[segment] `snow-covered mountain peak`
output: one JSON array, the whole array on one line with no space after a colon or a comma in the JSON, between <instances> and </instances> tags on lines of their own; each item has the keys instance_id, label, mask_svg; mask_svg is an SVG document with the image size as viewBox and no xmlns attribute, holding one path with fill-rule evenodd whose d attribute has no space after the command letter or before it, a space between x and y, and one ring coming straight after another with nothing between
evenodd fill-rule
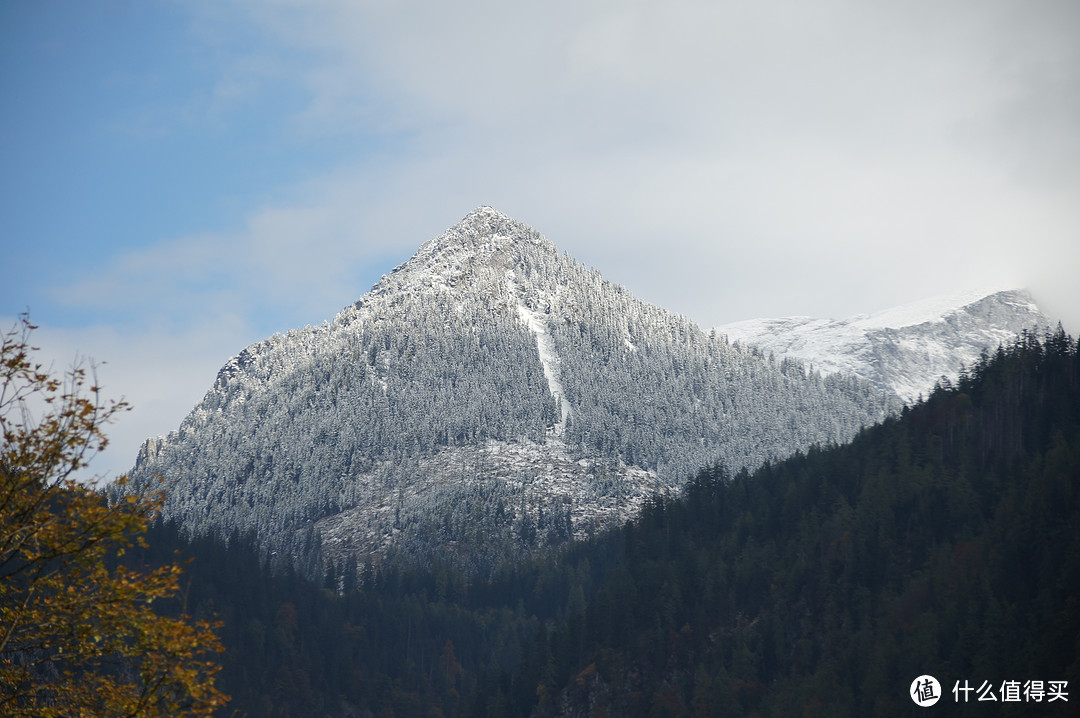
<instances>
[{"instance_id":1,"label":"snow-covered mountain peak","mask_svg":"<svg viewBox=\"0 0 1080 718\"><path fill-rule=\"evenodd\" d=\"M422 245L413 259L424 264L434 263L439 264L449 261L486 261L499 252L530 247L547 252L556 252L554 245L534 229L490 207L484 206L475 209L465 216L461 221L438 236Z\"/></svg>"},{"instance_id":2,"label":"snow-covered mountain peak","mask_svg":"<svg viewBox=\"0 0 1080 718\"><path fill-rule=\"evenodd\" d=\"M268 555L290 556L321 576L321 561L398 553L425 561L438 554L480 568L625 519L652 494L674 491L700 467L721 462L735 470L774 460L810 446L842 441L899 406L867 383L848 377L822 379L705 333L689 320L644 302L563 253L535 230L488 207L480 207L421 248L330 323L273 336L242 351L223 368L213 386L175 432L146 444L132 472L134 486L148 485L158 475L169 477L169 501L162 514L181 521L190 534L254 532Z\"/></svg>"},{"instance_id":3,"label":"snow-covered mountain peak","mask_svg":"<svg viewBox=\"0 0 1080 718\"><path fill-rule=\"evenodd\" d=\"M967 289L904 304L868 315L854 317L848 322L865 330L886 328L897 329L932 322L941 322L967 307L992 297L996 297L1007 303L1025 307L1027 311L1039 311L1033 300L1026 290L1015 288L998 288Z\"/></svg>"},{"instance_id":4,"label":"snow-covered mountain peak","mask_svg":"<svg viewBox=\"0 0 1080 718\"><path fill-rule=\"evenodd\" d=\"M792 358L808 363L823 374L850 373L861 377L909 402L927 394L941 377L955 378L962 366L972 366L984 351L992 351L1026 329L1047 329L1050 323L1026 289L976 290L957 292L903 305L869 315L859 315L843 320L796 317L742 321L716 328L731 340L756 346L781 358Z\"/></svg>"},{"instance_id":5,"label":"snow-covered mountain peak","mask_svg":"<svg viewBox=\"0 0 1080 718\"><path fill-rule=\"evenodd\" d=\"M452 297L457 301L464 295L482 288L501 284L501 278L514 269L550 265L549 259L559 256L556 247L539 232L491 207L481 206L470 212L458 223L422 245L413 257L384 276L368 294L356 303L357 308L376 300L407 295L440 295ZM518 276L527 277L529 271L521 271Z\"/></svg>"}]
</instances>

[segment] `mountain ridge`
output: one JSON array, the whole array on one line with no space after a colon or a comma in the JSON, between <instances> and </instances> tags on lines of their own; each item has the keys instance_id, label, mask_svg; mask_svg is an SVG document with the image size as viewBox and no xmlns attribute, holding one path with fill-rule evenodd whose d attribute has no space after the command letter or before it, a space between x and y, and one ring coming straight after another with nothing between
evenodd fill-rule
<instances>
[{"instance_id":1,"label":"mountain ridge","mask_svg":"<svg viewBox=\"0 0 1080 718\"><path fill-rule=\"evenodd\" d=\"M1023 289L967 290L913 302L867 315L862 314L841 320L800 317L746 320L716 327L732 341L753 345L778 357L799 360L826 374L841 372L857 375L908 404L927 394L942 377L954 382L962 367L971 367L984 351L993 351L1026 330L1039 332L1049 330L1051 323L1038 307L1030 293Z\"/></svg>"}]
</instances>

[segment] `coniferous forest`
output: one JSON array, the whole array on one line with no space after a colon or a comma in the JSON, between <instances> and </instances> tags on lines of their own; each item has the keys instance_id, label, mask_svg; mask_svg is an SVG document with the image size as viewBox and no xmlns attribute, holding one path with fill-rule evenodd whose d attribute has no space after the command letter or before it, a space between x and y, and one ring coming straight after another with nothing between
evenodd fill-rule
<instances>
[{"instance_id":1,"label":"coniferous forest","mask_svg":"<svg viewBox=\"0 0 1080 718\"><path fill-rule=\"evenodd\" d=\"M926 673L940 680L942 699L928 714L1075 716L1080 698L1080 355L1076 342L1060 331L1042 338L1030 334L989 356L917 405L861 433L848 445L818 448L737 476L718 466L700 472L679 496L655 499L629 525L510 564L482 578L453 566L349 566L328 569L320 586L288 569L269 575L251 538L183 540L171 525L154 526L149 547L131 561L169 561L177 548L189 559L182 603L167 608L223 621L219 634L227 648L218 684L233 697L223 715L276 716L849 716L917 714L909 693L912 680Z\"/></svg>"},{"instance_id":2,"label":"coniferous forest","mask_svg":"<svg viewBox=\"0 0 1080 718\"><path fill-rule=\"evenodd\" d=\"M817 443L843 442L902 406L899 400L853 374L820 375L792 359L777 360L640 299L564 254L538 232L486 206L436 237L331 321L254 343L226 363L209 391L173 433L145 442L124 493L157 488L159 476L168 482L162 514L191 536L253 533L277 572L290 560L298 571L317 581L324 562L375 561L455 561L464 571L489 573L502 563L627 520L653 493L678 490L693 473L721 457L734 468L756 467Z\"/></svg>"}]
</instances>

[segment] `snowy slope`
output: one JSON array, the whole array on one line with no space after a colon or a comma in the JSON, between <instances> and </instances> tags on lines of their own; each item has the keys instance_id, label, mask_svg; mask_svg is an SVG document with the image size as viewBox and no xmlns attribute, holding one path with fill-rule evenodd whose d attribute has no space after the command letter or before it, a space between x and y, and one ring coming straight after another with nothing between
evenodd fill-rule
<instances>
[{"instance_id":1,"label":"snowy slope","mask_svg":"<svg viewBox=\"0 0 1080 718\"><path fill-rule=\"evenodd\" d=\"M807 317L748 320L718 327L716 331L725 334L730 340L756 346L777 356L797 359L826 374L844 372L859 376L908 403L928 394L941 377L956 379L962 366L972 366L984 351L994 351L1000 344L1009 342L1025 329L1045 330L1050 324L1026 290L1013 289L1001 291L967 291L916 302L869 315L860 315L844 320L818 319Z\"/></svg>"},{"instance_id":2,"label":"snowy slope","mask_svg":"<svg viewBox=\"0 0 1080 718\"><path fill-rule=\"evenodd\" d=\"M857 378L809 376L793 363L776 364L752 348L736 346L681 317L644 303L571 259L536 231L484 206L430 242L357 301L321 327L290 331L246 348L224 366L211 389L174 433L145 443L132 476L140 484L160 473L170 484L165 512L194 533L254 532L267 551L291 557L315 573L327 559L339 564L357 556L398 556L421 562L440 554L479 568L622 520L652 494L674 490L701 467L721 460L733 470L783 457L812 444L843 441L899 404Z\"/></svg>"}]
</instances>

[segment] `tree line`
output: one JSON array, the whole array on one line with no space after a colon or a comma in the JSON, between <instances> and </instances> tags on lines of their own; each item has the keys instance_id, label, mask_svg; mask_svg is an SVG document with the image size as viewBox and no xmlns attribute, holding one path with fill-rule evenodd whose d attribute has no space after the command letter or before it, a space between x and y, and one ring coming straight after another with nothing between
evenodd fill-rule
<instances>
[{"instance_id":1,"label":"tree line","mask_svg":"<svg viewBox=\"0 0 1080 718\"><path fill-rule=\"evenodd\" d=\"M319 586L292 571L271 578L250 538L200 539L185 548L194 558L188 596L198 616L223 618L222 639L227 647L221 681L241 715L294 716L815 716L893 715L912 710L909 685L919 674L939 677L951 715L986 715L985 703L953 701L953 684L993 685L1000 715L1070 715L1073 702L1000 702L1000 688L1008 682L1040 681L1079 686L1080 584L1080 355L1074 340L1061 332L1041 338L1030 334L990 355L918 404L840 446L815 448L737 475L718 465L699 473L679 496L655 499L624 527L504 565L482 579L451 564L361 566L348 587L329 573ZM160 524L151 543L165 555L185 541L174 527Z\"/></svg>"},{"instance_id":2,"label":"tree line","mask_svg":"<svg viewBox=\"0 0 1080 718\"><path fill-rule=\"evenodd\" d=\"M99 419L111 410L68 391L59 423L85 438L41 464L49 434L19 434L25 424L5 423L4 487L7 497L48 497L37 505L48 526L67 508L107 530L80 554L7 554L0 579L0 618L7 642L0 646L0 701L12 715L152 715L347 716L822 716L889 715L911 710L909 687L916 675L932 674L942 681L946 714L986 715L985 705L952 701L952 685L986 683L999 692L1011 681L1080 686L1080 350L1061 330L1042 338L1029 333L936 389L927 400L863 432L844 446L813 447L790 458L733 474L720 464L698 473L679 496L656 497L628 524L584 540L565 541L479 576L452 562L359 563L345 572L330 567L314 582L286 559L273 563L250 532L192 538L145 503L104 504L96 493L65 482L84 449L101 445ZM1073 701L1004 701L1001 693L993 712L1002 715L1070 715ZM11 340L4 366L52 391L60 388L15 349L27 343ZM19 544L19 534L7 505L1 505L5 546ZM71 595L83 601L61 626L48 616ZM18 480L39 466L53 467L21 487ZM132 585L120 602L94 598ZM22 435L45 437L40 444L17 441ZM176 551L189 560L180 574Z\"/></svg>"}]
</instances>

